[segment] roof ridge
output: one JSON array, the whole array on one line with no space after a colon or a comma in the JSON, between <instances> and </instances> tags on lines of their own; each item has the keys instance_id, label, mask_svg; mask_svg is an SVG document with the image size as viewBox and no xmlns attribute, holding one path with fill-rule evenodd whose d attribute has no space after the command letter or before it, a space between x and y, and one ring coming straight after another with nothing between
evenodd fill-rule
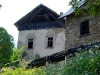
<instances>
[{"instance_id":1,"label":"roof ridge","mask_svg":"<svg viewBox=\"0 0 100 75\"><path fill-rule=\"evenodd\" d=\"M18 25L21 23L22 23L27 20L27 18L33 15L33 12L35 12L37 8L41 7L42 6L48 9L52 12L57 16L59 17L59 15L54 11L48 7L41 3L42 4L40 4L33 9L28 13L16 22L13 24L17 26Z\"/></svg>"}]
</instances>

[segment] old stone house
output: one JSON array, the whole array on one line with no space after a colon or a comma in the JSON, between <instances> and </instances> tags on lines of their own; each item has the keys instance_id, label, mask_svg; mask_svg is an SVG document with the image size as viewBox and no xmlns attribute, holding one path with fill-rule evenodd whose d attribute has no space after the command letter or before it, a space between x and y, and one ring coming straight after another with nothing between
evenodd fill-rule
<instances>
[{"instance_id":1,"label":"old stone house","mask_svg":"<svg viewBox=\"0 0 100 75\"><path fill-rule=\"evenodd\" d=\"M88 45L92 43L96 44L98 43L93 43L100 41L100 18L99 16L95 17L94 17L90 14L83 15L83 14L75 16L74 10L75 9L71 8L64 14L63 14L60 16L55 12L49 8L45 6L42 4L41 4L34 9L19 20L15 23L15 25L18 29L19 31L18 44L18 48L19 48L24 45L25 47L26 45L25 51L29 54L24 58L28 60L33 59L34 55L37 53L42 57L34 60L29 64L33 66L38 65L46 65L44 64L48 61L55 62L61 61L67 58L66 57L66 56L77 51L78 48L81 48L82 45ZM80 4L79 3L79 7L84 8L87 4L88 3L84 3L83 0L79 0ZM62 23L61 19L65 20L66 21Z\"/></svg>"},{"instance_id":2,"label":"old stone house","mask_svg":"<svg viewBox=\"0 0 100 75\"><path fill-rule=\"evenodd\" d=\"M35 55L37 52L40 56L41 57L45 56L61 51L65 49L65 33L64 24L60 21L58 20L59 16L58 14L46 6L42 4L39 5L23 17L20 19L14 24L17 28L19 32L18 39L18 48L22 47L20 46L25 46L25 51L27 52L27 56L25 56L25 59L28 60L32 60L35 56Z\"/></svg>"},{"instance_id":3,"label":"old stone house","mask_svg":"<svg viewBox=\"0 0 100 75\"><path fill-rule=\"evenodd\" d=\"M59 17L62 18L66 18L65 29L65 38L66 36L65 45L65 49L71 48L73 47L77 47L81 45L83 45L90 44L95 42L100 41L100 16L93 17L95 16L92 15L87 13L86 15L81 14L76 16L75 17L74 9L72 8L70 9L64 14ZM78 1L80 2L80 3L79 7L83 9L85 9L85 8L87 4L87 2L84 3L83 0Z\"/></svg>"}]
</instances>

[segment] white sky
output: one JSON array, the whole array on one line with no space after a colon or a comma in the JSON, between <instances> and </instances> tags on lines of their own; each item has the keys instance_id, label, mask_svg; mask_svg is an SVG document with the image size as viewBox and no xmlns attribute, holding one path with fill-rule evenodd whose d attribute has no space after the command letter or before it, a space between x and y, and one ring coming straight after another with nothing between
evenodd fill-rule
<instances>
[{"instance_id":1,"label":"white sky","mask_svg":"<svg viewBox=\"0 0 100 75\"><path fill-rule=\"evenodd\" d=\"M14 23L22 17L33 9L37 6L42 3L43 4L50 8L59 14L60 12L64 12L64 13L71 7L68 6L68 2L71 0L0 0L0 5L1 3L2 7L0 11L0 26L5 28L8 32L9 33L14 37L15 43L17 43L18 37L18 31L16 27L15 28Z\"/></svg>"}]
</instances>

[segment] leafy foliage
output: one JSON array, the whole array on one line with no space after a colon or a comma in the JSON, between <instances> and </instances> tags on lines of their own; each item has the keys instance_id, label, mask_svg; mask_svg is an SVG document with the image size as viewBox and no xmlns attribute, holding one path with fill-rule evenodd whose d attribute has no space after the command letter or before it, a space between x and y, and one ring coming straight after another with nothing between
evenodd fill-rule
<instances>
[{"instance_id":1,"label":"leafy foliage","mask_svg":"<svg viewBox=\"0 0 100 75\"><path fill-rule=\"evenodd\" d=\"M40 54L39 56L38 52L36 52L35 56L35 60L36 59L40 58Z\"/></svg>"},{"instance_id":2,"label":"leafy foliage","mask_svg":"<svg viewBox=\"0 0 100 75\"><path fill-rule=\"evenodd\" d=\"M1 9L2 5L0 5L0 7Z\"/></svg>"},{"instance_id":3,"label":"leafy foliage","mask_svg":"<svg viewBox=\"0 0 100 75\"><path fill-rule=\"evenodd\" d=\"M28 69L22 68L18 68L14 70L9 70L9 69L5 71L6 72L0 74L1 75L18 75L20 72L20 75L100 75L100 46L93 46L91 49L87 50L83 51L85 50L81 50L81 52L79 53L75 53L75 57L68 56L67 60L66 65L64 63L58 64L60 63L50 64L48 65L50 66L45 66L38 68Z\"/></svg>"},{"instance_id":4,"label":"leafy foliage","mask_svg":"<svg viewBox=\"0 0 100 75\"><path fill-rule=\"evenodd\" d=\"M90 13L94 16L96 16L100 15L100 0L84 0L83 2L87 3L86 7L84 8L86 9L80 8L78 6L80 2L79 2L76 0L72 0L69 2L69 6L70 4L74 10L75 9L74 13L75 11L75 15L84 14Z\"/></svg>"},{"instance_id":5,"label":"leafy foliage","mask_svg":"<svg viewBox=\"0 0 100 75\"><path fill-rule=\"evenodd\" d=\"M10 61L10 56L11 56L13 51L12 50L13 47L14 49L13 38L3 27L0 27L0 64L3 64Z\"/></svg>"},{"instance_id":6,"label":"leafy foliage","mask_svg":"<svg viewBox=\"0 0 100 75\"><path fill-rule=\"evenodd\" d=\"M76 57L73 57L67 60L67 63L65 67L65 73L67 73L69 75L86 75L84 74L91 75L96 75L100 72L97 70L100 70L100 69L97 68L100 67L99 64L100 66L100 59L99 61L100 55L100 50L99 52L100 49L97 47L93 47L95 48L92 48L88 51L76 54Z\"/></svg>"},{"instance_id":7,"label":"leafy foliage","mask_svg":"<svg viewBox=\"0 0 100 75\"><path fill-rule=\"evenodd\" d=\"M8 62L12 64L11 65L18 67L22 67L24 64L24 68L26 64L25 61L24 59L23 61L24 56L28 55L27 54L26 51L22 50L26 47L23 46L22 47L18 49L14 48L13 47L13 52L11 56L11 62Z\"/></svg>"},{"instance_id":8,"label":"leafy foliage","mask_svg":"<svg viewBox=\"0 0 100 75\"><path fill-rule=\"evenodd\" d=\"M33 60L40 58L40 56L37 51L36 53L33 57Z\"/></svg>"},{"instance_id":9,"label":"leafy foliage","mask_svg":"<svg viewBox=\"0 0 100 75\"><path fill-rule=\"evenodd\" d=\"M22 50L26 47L23 46L19 49L13 48L13 54L11 56L11 61L19 60L23 58L26 54L26 52Z\"/></svg>"},{"instance_id":10,"label":"leafy foliage","mask_svg":"<svg viewBox=\"0 0 100 75\"><path fill-rule=\"evenodd\" d=\"M28 62L23 59L19 61L18 67L22 68L26 68L28 63Z\"/></svg>"},{"instance_id":11,"label":"leafy foliage","mask_svg":"<svg viewBox=\"0 0 100 75\"><path fill-rule=\"evenodd\" d=\"M6 71L4 73L0 73L0 75L45 75L45 72L42 72L44 71L40 68L36 68L27 70L23 68L17 68L16 70L12 70L8 68L4 69Z\"/></svg>"},{"instance_id":12,"label":"leafy foliage","mask_svg":"<svg viewBox=\"0 0 100 75\"><path fill-rule=\"evenodd\" d=\"M78 53L77 52L75 57L68 58L72 55L70 55L67 59L66 66L64 63L63 65L57 64L53 66L51 65L48 67L47 67L45 71L47 75L99 75L100 73L100 46L96 46L92 48L87 51L84 52L84 49L82 52Z\"/></svg>"}]
</instances>

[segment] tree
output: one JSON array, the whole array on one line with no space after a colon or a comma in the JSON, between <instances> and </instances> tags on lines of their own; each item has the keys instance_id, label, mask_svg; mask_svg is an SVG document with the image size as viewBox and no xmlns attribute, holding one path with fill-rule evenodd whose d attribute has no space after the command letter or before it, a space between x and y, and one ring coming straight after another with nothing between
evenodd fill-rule
<instances>
[{"instance_id":1,"label":"tree","mask_svg":"<svg viewBox=\"0 0 100 75\"><path fill-rule=\"evenodd\" d=\"M90 13L94 16L96 16L100 15L100 0L84 0L83 2L87 3L86 7L84 8L86 9L80 8L78 7L79 3L80 2L76 0L72 0L69 2L69 6L70 4L74 10L75 8L75 11L74 11L76 15L83 14Z\"/></svg>"},{"instance_id":2,"label":"tree","mask_svg":"<svg viewBox=\"0 0 100 75\"><path fill-rule=\"evenodd\" d=\"M2 5L0 5L0 7L1 9Z\"/></svg>"},{"instance_id":3,"label":"tree","mask_svg":"<svg viewBox=\"0 0 100 75\"><path fill-rule=\"evenodd\" d=\"M10 58L13 52L12 49L14 48L13 37L2 27L0 27L0 65L6 63L6 62L10 62Z\"/></svg>"}]
</instances>

